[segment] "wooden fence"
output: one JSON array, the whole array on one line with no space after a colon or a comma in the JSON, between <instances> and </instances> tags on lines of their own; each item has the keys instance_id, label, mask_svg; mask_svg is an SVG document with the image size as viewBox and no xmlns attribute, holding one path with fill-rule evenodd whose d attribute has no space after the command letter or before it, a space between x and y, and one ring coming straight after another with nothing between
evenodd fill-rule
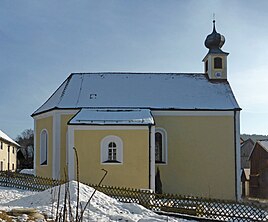
<instances>
[{"instance_id":1,"label":"wooden fence","mask_svg":"<svg viewBox=\"0 0 268 222\"><path fill-rule=\"evenodd\" d=\"M27 174L22 174L13 172L5 171L0 171L0 186L11 187L13 187L26 190L37 191L42 191L58 185L64 183L64 181L56 180L55 180L48 178L40 177Z\"/></svg>"},{"instance_id":2,"label":"wooden fence","mask_svg":"<svg viewBox=\"0 0 268 222\"><path fill-rule=\"evenodd\" d=\"M219 221L268 221L268 206L259 205L255 203L228 201L213 199L208 199L195 197L185 196L170 194L157 194L152 192L148 190L139 190L115 187L109 187L102 186L94 188L122 202L134 202L142 205L156 212L168 212L193 216L193 217Z\"/></svg>"},{"instance_id":3,"label":"wooden fence","mask_svg":"<svg viewBox=\"0 0 268 222\"><path fill-rule=\"evenodd\" d=\"M101 186L86 184L122 202L137 203L142 205L147 208L159 213L164 212L173 213L179 215L188 215L196 218L213 220L218 221L268 221L268 206L262 206L255 203L251 203L208 199L194 197L166 194L156 194L149 190L142 190L105 186ZM16 187L22 189L37 191L41 191L63 183L65 181L54 180L47 178L38 177L30 175L7 172L0 172L0 186Z\"/></svg>"}]
</instances>

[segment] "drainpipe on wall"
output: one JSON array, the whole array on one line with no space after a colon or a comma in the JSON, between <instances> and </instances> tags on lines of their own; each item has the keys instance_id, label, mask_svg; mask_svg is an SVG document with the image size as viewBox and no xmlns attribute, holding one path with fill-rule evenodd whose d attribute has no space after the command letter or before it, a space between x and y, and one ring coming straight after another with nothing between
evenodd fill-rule
<instances>
[{"instance_id":1,"label":"drainpipe on wall","mask_svg":"<svg viewBox=\"0 0 268 222\"><path fill-rule=\"evenodd\" d=\"M149 150L150 148L149 153L150 157L149 158L149 177L150 181L149 184L149 188L155 192L155 126L149 126Z\"/></svg>"},{"instance_id":2,"label":"drainpipe on wall","mask_svg":"<svg viewBox=\"0 0 268 222\"><path fill-rule=\"evenodd\" d=\"M236 182L236 189L235 187L236 195L236 199L237 201L241 200L241 179L240 175L241 169L241 164L240 160L241 156L240 147L240 111L235 110L234 113L234 132L235 150L235 164L236 170L235 174Z\"/></svg>"}]
</instances>

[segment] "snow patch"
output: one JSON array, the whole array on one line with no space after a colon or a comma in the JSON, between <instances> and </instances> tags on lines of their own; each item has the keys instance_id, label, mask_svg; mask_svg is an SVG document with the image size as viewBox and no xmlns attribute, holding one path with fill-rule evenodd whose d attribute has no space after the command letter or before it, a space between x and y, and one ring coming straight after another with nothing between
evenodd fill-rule
<instances>
[{"instance_id":1,"label":"snow patch","mask_svg":"<svg viewBox=\"0 0 268 222\"><path fill-rule=\"evenodd\" d=\"M34 169L22 169L20 172L20 173L25 174L35 175L34 174Z\"/></svg>"},{"instance_id":2,"label":"snow patch","mask_svg":"<svg viewBox=\"0 0 268 222\"><path fill-rule=\"evenodd\" d=\"M155 213L135 203L123 203L116 200L98 191L96 191L90 203L85 211L84 216L85 221L111 221L146 222L171 221L187 221L181 219L167 218L167 216L162 216ZM53 215L55 215L57 204L57 199L60 189L59 209L63 210L64 202L64 197L66 188L68 187L70 195L69 201L70 201L72 208L73 215L75 215L75 210L77 202L78 190L78 184L76 181L72 181L61 186L58 186L51 189L40 192L32 192L32 194L3 204L5 206L11 208L18 207L29 208L33 208L37 209L41 212L50 215L53 211ZM84 207L89 199L91 195L94 191L94 189L86 185L79 183L79 200L80 204Z\"/></svg>"}]
</instances>

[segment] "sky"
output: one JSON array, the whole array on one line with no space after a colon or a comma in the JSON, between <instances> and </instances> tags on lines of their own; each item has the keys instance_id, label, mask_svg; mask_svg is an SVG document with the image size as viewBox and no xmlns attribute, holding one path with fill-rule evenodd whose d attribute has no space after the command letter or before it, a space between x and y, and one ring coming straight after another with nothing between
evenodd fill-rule
<instances>
[{"instance_id":1,"label":"sky","mask_svg":"<svg viewBox=\"0 0 268 222\"><path fill-rule=\"evenodd\" d=\"M241 109L241 133L268 135L268 95L267 91L268 81L268 31L267 27L268 11L268 1L264 0L253 1L247 0L111 0L48 0L44 1L28 0L0 0L0 129L14 139L25 129L33 128L34 123L31 114L44 103L66 78L73 72L107 72L111 71L132 72L166 72L189 73L202 73L204 69L202 60L208 51L204 44L205 37L212 32L213 13L215 14L216 28L219 33L225 36L226 41L222 49L226 52L230 53L228 57L228 79Z\"/></svg>"}]
</instances>

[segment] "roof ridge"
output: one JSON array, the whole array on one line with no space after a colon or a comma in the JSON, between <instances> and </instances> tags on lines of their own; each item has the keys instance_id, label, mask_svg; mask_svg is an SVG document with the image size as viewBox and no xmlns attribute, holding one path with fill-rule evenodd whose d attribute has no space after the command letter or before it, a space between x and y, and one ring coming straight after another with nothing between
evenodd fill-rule
<instances>
[{"instance_id":1,"label":"roof ridge","mask_svg":"<svg viewBox=\"0 0 268 222\"><path fill-rule=\"evenodd\" d=\"M77 75L94 74L98 75L105 74L154 74L156 75L161 74L165 75L163 74L178 75L207 75L204 73L200 73L196 72L190 73L186 73L170 72L124 72L118 71L120 72L113 71L111 72L80 72L82 73L78 72L71 73L71 75Z\"/></svg>"}]
</instances>

